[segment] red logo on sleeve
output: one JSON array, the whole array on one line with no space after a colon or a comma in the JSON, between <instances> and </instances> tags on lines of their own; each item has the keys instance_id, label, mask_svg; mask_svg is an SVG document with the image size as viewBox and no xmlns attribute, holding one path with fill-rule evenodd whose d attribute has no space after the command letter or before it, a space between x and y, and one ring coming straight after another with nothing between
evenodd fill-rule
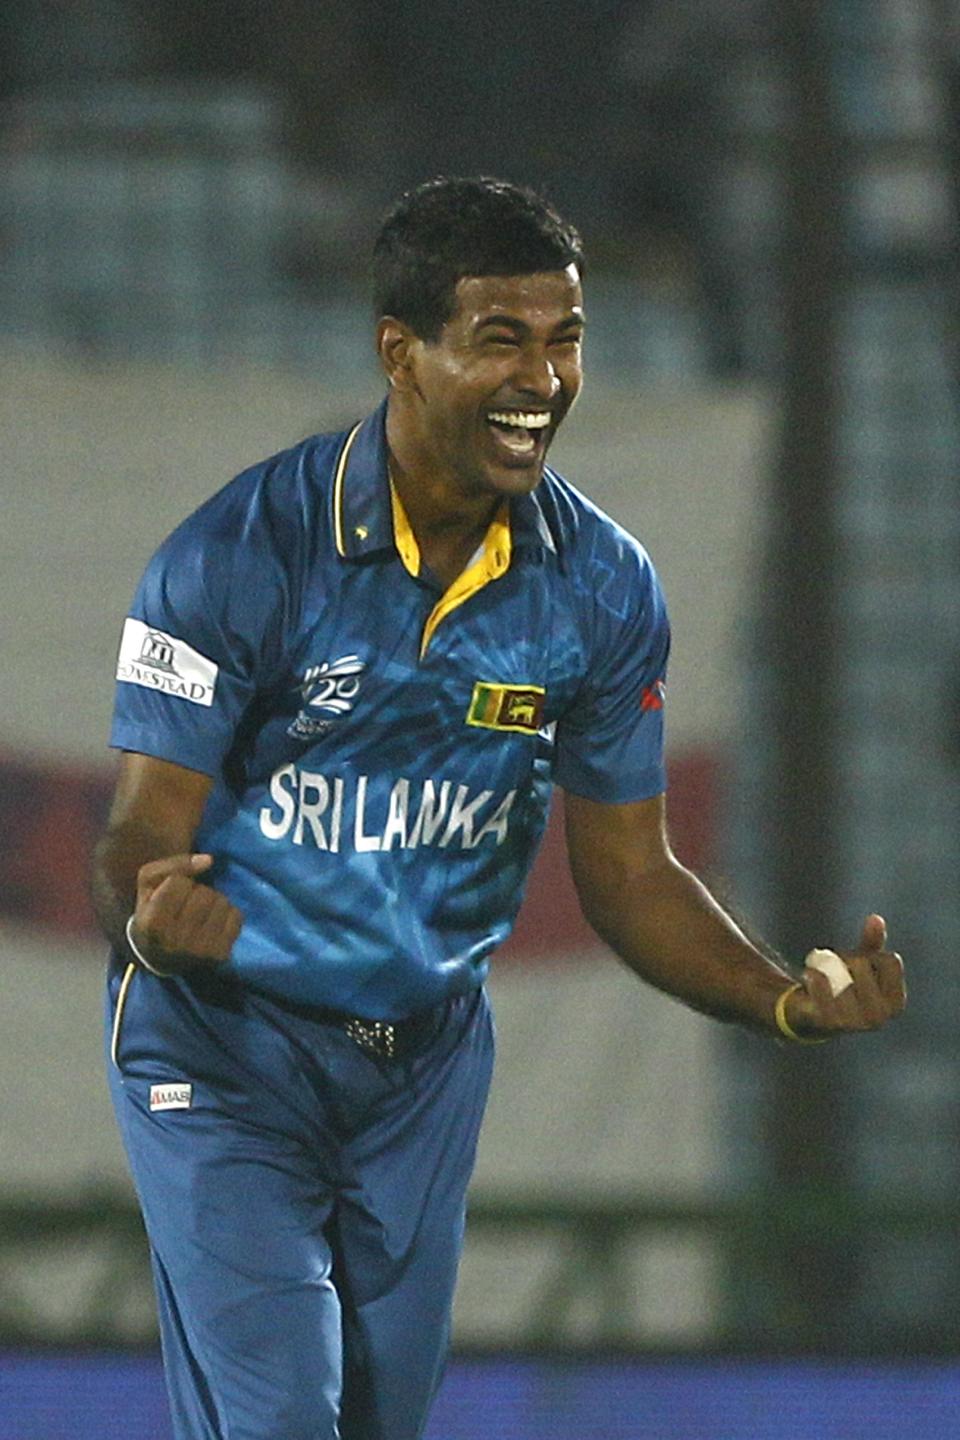
<instances>
[{"instance_id":1,"label":"red logo on sleeve","mask_svg":"<svg viewBox=\"0 0 960 1440\"><path fill-rule=\"evenodd\" d=\"M643 688L641 692L640 707L643 712L663 709L665 692L665 684L664 680L658 680L651 686Z\"/></svg>"}]
</instances>

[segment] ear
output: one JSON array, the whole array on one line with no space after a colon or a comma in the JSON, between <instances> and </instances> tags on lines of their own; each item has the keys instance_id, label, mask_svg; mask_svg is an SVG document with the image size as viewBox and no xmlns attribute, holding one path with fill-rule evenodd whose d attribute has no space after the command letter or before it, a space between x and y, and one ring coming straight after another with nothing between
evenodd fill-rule
<instances>
[{"instance_id":1,"label":"ear","mask_svg":"<svg viewBox=\"0 0 960 1440\"><path fill-rule=\"evenodd\" d=\"M383 370L391 387L397 390L411 388L414 352L420 342L407 325L391 316L385 316L378 323L376 337L377 349Z\"/></svg>"}]
</instances>

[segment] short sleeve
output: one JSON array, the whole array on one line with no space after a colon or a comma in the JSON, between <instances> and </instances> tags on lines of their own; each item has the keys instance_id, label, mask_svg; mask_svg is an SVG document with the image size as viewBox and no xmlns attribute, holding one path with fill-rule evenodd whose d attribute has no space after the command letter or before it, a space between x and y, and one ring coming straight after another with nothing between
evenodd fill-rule
<instances>
[{"instance_id":1,"label":"short sleeve","mask_svg":"<svg viewBox=\"0 0 960 1440\"><path fill-rule=\"evenodd\" d=\"M160 758L215 776L233 742L237 726L277 652L283 612L283 586L268 533L224 491L182 524L154 554L142 578L122 630L110 745Z\"/></svg>"},{"instance_id":2,"label":"short sleeve","mask_svg":"<svg viewBox=\"0 0 960 1440\"><path fill-rule=\"evenodd\" d=\"M554 779L560 786L586 798L609 803L627 803L651 798L666 790L666 776L663 754L664 697L670 633L664 596L649 557L637 542L618 530L611 556L595 555L589 570L593 577L590 599L584 606L587 635L587 674L572 705L557 724Z\"/></svg>"}]
</instances>

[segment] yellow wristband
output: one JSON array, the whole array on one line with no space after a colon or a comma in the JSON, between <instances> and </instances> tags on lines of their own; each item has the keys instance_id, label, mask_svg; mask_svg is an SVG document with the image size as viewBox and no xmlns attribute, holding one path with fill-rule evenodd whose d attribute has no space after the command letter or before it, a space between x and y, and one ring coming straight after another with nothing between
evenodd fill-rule
<instances>
[{"instance_id":1,"label":"yellow wristband","mask_svg":"<svg viewBox=\"0 0 960 1440\"><path fill-rule=\"evenodd\" d=\"M825 1043L826 1037L806 1037L799 1034L792 1028L786 1018L786 1004L791 996L805 987L799 983L794 983L781 993L776 1002L774 1010L774 1016L777 1028L782 1035L793 1042L805 1045L814 1045Z\"/></svg>"}]
</instances>

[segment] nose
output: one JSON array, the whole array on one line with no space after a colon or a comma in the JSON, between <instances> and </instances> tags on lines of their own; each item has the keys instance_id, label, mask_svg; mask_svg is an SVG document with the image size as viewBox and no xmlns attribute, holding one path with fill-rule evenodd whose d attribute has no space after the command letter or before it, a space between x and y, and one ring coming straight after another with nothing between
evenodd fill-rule
<instances>
[{"instance_id":1,"label":"nose","mask_svg":"<svg viewBox=\"0 0 960 1440\"><path fill-rule=\"evenodd\" d=\"M545 402L552 401L561 389L561 382L553 363L545 352L531 348L526 348L520 351L520 361L516 375L516 383L523 392Z\"/></svg>"}]
</instances>

